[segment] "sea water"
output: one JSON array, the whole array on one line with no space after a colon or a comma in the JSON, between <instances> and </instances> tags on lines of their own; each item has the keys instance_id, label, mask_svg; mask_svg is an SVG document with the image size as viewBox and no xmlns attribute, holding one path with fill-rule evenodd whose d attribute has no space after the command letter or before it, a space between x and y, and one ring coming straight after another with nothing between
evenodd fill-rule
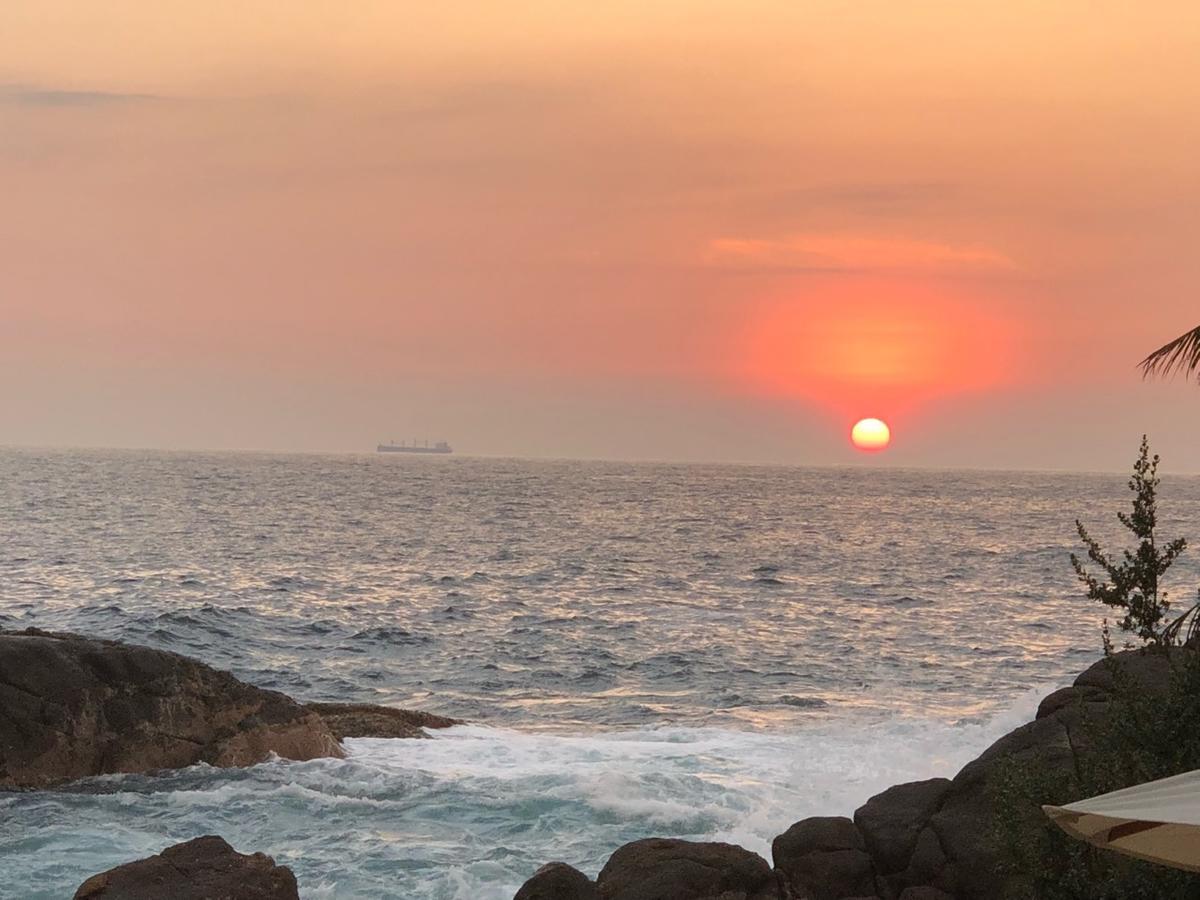
<instances>
[{"instance_id":1,"label":"sea water","mask_svg":"<svg viewBox=\"0 0 1200 900\"><path fill-rule=\"evenodd\" d=\"M200 766L160 776L105 776L51 791L0 794L0 898L67 897L86 876L201 834L218 833L242 851L261 850L292 867L306 898L507 898L543 862L563 859L594 876L610 853L626 841L657 835L737 842L769 857L770 840L805 815L847 813L890 783L949 774L1032 714L1038 699L1099 657L1102 609L1085 599L1069 565L1077 516L1108 542L1121 537L1114 515L1130 495L1122 475L720 466L405 457L0 450L0 628L35 626L130 641L184 653L300 699L368 701L424 709L468 720L427 740L349 739L346 760L272 761L241 771ZM1200 478L1167 478L1161 490L1163 534L1189 536L1200 515ZM1172 578L1177 603L1191 602L1200 558L1184 555Z\"/></svg>"}]
</instances>

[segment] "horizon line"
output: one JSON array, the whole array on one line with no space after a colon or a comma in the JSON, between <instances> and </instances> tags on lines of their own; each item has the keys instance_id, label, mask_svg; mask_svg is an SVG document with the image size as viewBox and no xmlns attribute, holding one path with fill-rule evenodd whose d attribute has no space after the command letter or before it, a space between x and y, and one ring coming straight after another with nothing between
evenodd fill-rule
<instances>
[{"instance_id":1,"label":"horizon line","mask_svg":"<svg viewBox=\"0 0 1200 900\"><path fill-rule=\"evenodd\" d=\"M794 462L771 460L683 459L659 457L620 457L598 456L529 455L507 453L465 452L455 450L452 454L430 458L420 457L426 464L435 460L442 464L458 459L508 460L535 462L570 462L711 467L822 469L904 472L957 472L1127 476L1126 470L1034 467L900 464L856 462ZM0 443L0 451L109 452L213 455L312 456L366 456L377 458L384 456L373 449L351 450L288 449L255 447L221 448L120 445L88 445ZM1166 470L1162 477L1200 477L1200 470L1186 471ZM873 454L872 459L879 459L878 454Z\"/></svg>"}]
</instances>

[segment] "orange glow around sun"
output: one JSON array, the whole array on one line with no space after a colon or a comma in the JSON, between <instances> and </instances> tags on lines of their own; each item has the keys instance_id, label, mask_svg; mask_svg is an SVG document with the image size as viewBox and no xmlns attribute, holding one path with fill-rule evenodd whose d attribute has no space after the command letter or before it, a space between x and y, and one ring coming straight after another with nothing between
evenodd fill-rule
<instances>
[{"instance_id":1,"label":"orange glow around sun","mask_svg":"<svg viewBox=\"0 0 1200 900\"><path fill-rule=\"evenodd\" d=\"M890 444L891 434L889 426L879 418L864 418L855 423L851 431L851 441L858 449L866 451L879 451L884 449Z\"/></svg>"},{"instance_id":2,"label":"orange glow around sun","mask_svg":"<svg viewBox=\"0 0 1200 900\"><path fill-rule=\"evenodd\" d=\"M868 280L815 284L790 297L763 304L745 332L741 374L755 393L795 398L826 410L842 421L856 422L869 412L888 422L908 415L933 400L1002 385L1014 381L1014 328L1007 322L983 311L977 297L958 296L921 285Z\"/></svg>"}]
</instances>

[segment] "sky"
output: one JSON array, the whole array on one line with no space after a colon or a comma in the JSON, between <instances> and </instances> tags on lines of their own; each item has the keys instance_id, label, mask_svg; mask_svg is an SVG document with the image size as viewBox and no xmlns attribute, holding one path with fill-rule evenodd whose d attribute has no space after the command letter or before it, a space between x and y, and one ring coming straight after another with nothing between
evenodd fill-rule
<instances>
[{"instance_id":1,"label":"sky","mask_svg":"<svg viewBox=\"0 0 1200 900\"><path fill-rule=\"evenodd\" d=\"M357 451L389 439L443 439L469 454L791 463L1126 470L1145 431L1169 471L1200 471L1200 385L1141 380L1138 360L1200 319L1200 8L1195 2L793 0L453 3L143 0L6 0L0 7L0 445ZM864 415L885 418L894 433L891 448L869 456L850 447L849 427Z\"/></svg>"}]
</instances>

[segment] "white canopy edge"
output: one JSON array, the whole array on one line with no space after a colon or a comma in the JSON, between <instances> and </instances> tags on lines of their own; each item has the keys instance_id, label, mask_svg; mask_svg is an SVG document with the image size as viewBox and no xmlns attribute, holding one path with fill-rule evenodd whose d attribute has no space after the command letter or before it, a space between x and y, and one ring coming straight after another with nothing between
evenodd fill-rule
<instances>
[{"instance_id":1,"label":"white canopy edge","mask_svg":"<svg viewBox=\"0 0 1200 900\"><path fill-rule=\"evenodd\" d=\"M1200 770L1123 789L1060 807L1043 805L1044 812L1066 832L1093 845L1137 858L1193 872L1200 872Z\"/></svg>"}]
</instances>

